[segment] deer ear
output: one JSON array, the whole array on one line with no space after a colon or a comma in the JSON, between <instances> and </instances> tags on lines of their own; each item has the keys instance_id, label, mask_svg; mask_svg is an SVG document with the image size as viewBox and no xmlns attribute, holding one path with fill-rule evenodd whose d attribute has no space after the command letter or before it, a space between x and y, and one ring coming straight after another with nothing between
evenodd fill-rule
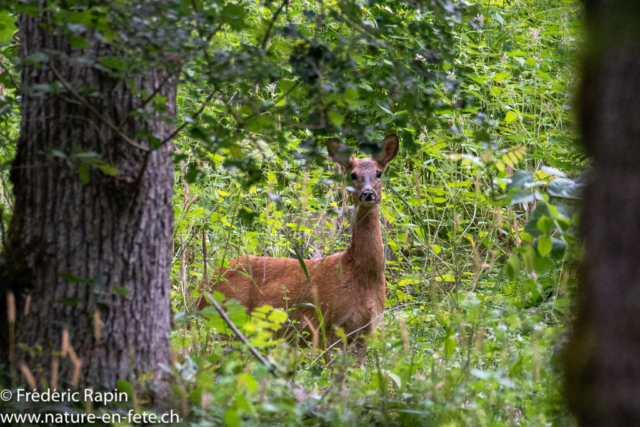
<instances>
[{"instance_id":1,"label":"deer ear","mask_svg":"<svg viewBox=\"0 0 640 427\"><path fill-rule=\"evenodd\" d=\"M375 159L380 166L384 168L394 159L398 152L399 148L399 140L396 134L389 134L384 138L381 151L378 154Z\"/></svg>"},{"instance_id":2,"label":"deer ear","mask_svg":"<svg viewBox=\"0 0 640 427\"><path fill-rule=\"evenodd\" d=\"M348 170L352 167L355 157L350 152L349 148L337 140L332 139L327 142L327 147L329 156L340 165L343 169Z\"/></svg>"}]
</instances>

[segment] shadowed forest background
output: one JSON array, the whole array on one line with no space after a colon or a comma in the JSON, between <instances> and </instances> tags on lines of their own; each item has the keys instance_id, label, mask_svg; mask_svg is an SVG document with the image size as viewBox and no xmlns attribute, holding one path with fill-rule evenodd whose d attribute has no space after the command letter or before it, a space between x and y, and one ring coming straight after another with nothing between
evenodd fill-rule
<instances>
[{"instance_id":1,"label":"shadowed forest background","mask_svg":"<svg viewBox=\"0 0 640 427\"><path fill-rule=\"evenodd\" d=\"M632 5L607 8L594 1L585 6L574 0L482 0L474 4L442 1L158 1L134 2L8 2L0 13L0 198L2 233L0 272L0 386L4 389L88 388L126 391L131 398L127 404L37 405L0 401L2 413L178 411L182 425L380 425L511 426L634 425L640 415L632 383L636 337L634 276L635 221L635 127L624 118L635 111L633 59L639 37L627 18L637 12ZM336 137L362 157L378 153L383 137L396 132L401 150L383 176L384 197L380 208L386 268L386 309L362 361L349 355L343 342L329 348L321 331L278 338L273 331L294 326L286 311L263 307L246 316L243 306L214 294L248 342L227 341L228 324L212 306L196 311L204 288L231 259L249 254L298 259L320 258L345 249L350 243L350 183L327 157L326 142ZM593 184L586 225L577 220L591 165L578 140L596 160ZM619 358L599 357L601 348L610 348ZM578 324L571 339L569 324L577 316ZM614 219L624 225L609 234ZM583 72L580 100L574 99Z\"/></svg>"}]
</instances>

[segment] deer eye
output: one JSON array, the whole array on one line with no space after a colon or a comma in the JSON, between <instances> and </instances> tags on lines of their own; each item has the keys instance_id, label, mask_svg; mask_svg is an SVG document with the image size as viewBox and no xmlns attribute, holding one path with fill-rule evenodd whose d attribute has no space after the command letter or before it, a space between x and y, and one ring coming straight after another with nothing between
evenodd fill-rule
<instances>
[{"instance_id":1,"label":"deer eye","mask_svg":"<svg viewBox=\"0 0 640 427\"><path fill-rule=\"evenodd\" d=\"M377 171L376 173L376 177L379 178L382 176L382 172L381 171Z\"/></svg>"},{"instance_id":2,"label":"deer eye","mask_svg":"<svg viewBox=\"0 0 640 427\"><path fill-rule=\"evenodd\" d=\"M351 178L352 180L356 180L357 179L357 175L354 171L352 174L351 172Z\"/></svg>"}]
</instances>

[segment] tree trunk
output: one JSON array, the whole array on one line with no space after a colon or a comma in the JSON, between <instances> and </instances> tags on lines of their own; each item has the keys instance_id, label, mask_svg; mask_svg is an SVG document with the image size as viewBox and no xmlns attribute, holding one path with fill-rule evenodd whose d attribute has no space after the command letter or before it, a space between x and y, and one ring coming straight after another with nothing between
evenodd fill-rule
<instances>
[{"instance_id":1,"label":"tree trunk","mask_svg":"<svg viewBox=\"0 0 640 427\"><path fill-rule=\"evenodd\" d=\"M5 310L7 291L13 291L16 300L15 353L11 354L6 315L0 316L0 361L14 360L14 372L23 363L32 371L38 383L51 385L53 359L59 359L58 388L65 389L76 374L77 386L114 388L118 379L135 380L142 374L151 374L152 384L161 394L167 390L159 364L170 365L170 265L173 228L173 166L170 141L151 153L146 160L148 141L139 138L140 133L152 134L162 142L170 136L175 126L166 122L167 117L175 118L176 78L167 78L166 72L156 71L133 77L130 85L87 63L118 54L111 47L88 35L90 47L82 50L72 50L66 37L42 29L47 16L31 17L24 15L19 19L21 59L41 51L50 57L38 65L25 65L22 71L22 121L17 153L11 172L15 195L15 207L8 233L5 280L0 280L0 310ZM131 112L141 107L146 97L156 93L167 98L168 111L161 115L145 106L146 118L130 116ZM64 329L68 330L72 352L60 358ZM117 176L112 176L105 164L118 170ZM93 161L86 153L97 153Z\"/></svg>"},{"instance_id":2,"label":"tree trunk","mask_svg":"<svg viewBox=\"0 0 640 427\"><path fill-rule=\"evenodd\" d=\"M640 426L640 26L640 3L636 1L610 0L587 0L586 5L588 35L582 82L577 103L584 145L593 162L592 178L585 195L581 224L581 233L585 247L581 284L578 297L578 311L565 353L565 393L570 407L582 426Z\"/></svg>"}]
</instances>

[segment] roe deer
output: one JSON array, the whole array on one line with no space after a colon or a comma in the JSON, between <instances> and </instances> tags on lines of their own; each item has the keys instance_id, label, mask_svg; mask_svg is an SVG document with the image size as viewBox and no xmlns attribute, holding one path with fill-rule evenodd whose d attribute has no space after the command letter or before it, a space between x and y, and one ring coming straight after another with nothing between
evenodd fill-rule
<instances>
[{"instance_id":1,"label":"roe deer","mask_svg":"<svg viewBox=\"0 0 640 427\"><path fill-rule=\"evenodd\" d=\"M375 158L358 159L354 156L346 154L348 148L335 140L328 143L328 151L331 158L341 165L355 191L353 192L354 210L352 226L352 241L346 250L321 259L304 260L309 278L305 275L298 259L279 258L256 256L242 256L231 261L228 268L222 268L219 273L222 278L211 285L211 290L223 293L228 299L235 298L250 312L263 305L286 309L299 304L305 305L295 309L295 318L306 320L298 324L297 328L318 331L319 321L311 304L319 305L325 324L327 343L332 345L335 341L333 327L342 327L347 335L370 324L370 328L364 328L364 332L373 331L385 307L385 292L384 251L378 206L382 198L382 184L381 177L390 161L397 155L399 143L396 134L390 134L383 140L382 149ZM198 310L210 305L202 296L198 304Z\"/></svg>"}]
</instances>

